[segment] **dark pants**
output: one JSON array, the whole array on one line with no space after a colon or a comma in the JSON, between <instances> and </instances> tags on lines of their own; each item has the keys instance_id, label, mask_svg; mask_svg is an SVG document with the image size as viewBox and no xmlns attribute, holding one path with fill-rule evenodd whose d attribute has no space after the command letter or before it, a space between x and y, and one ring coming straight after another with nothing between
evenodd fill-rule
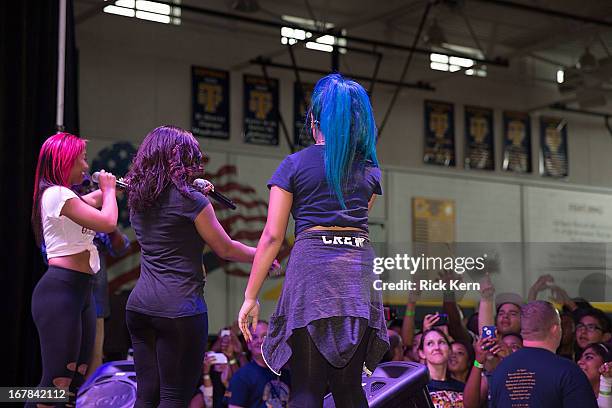
<instances>
[{"instance_id":1,"label":"dark pants","mask_svg":"<svg viewBox=\"0 0 612 408\"><path fill-rule=\"evenodd\" d=\"M292 332L291 341L292 356L290 360L291 378L291 396L290 407L294 408L303 407L307 408L322 407L325 394L329 385L335 404L336 408L358 408L369 407L361 384L363 365L365 360L368 342L373 329L367 329L353 357L345 367L337 368L331 365L319 351L306 328L301 328Z\"/></svg>"},{"instance_id":2,"label":"dark pants","mask_svg":"<svg viewBox=\"0 0 612 408\"><path fill-rule=\"evenodd\" d=\"M83 384L94 344L96 325L96 314L93 299L93 276L61 267L51 265L35 287L32 297L32 313L40 338L43 372L39 387L68 387L70 392L70 403L61 405L74 406L78 388ZM27 404L28 407L36 404Z\"/></svg>"},{"instance_id":3,"label":"dark pants","mask_svg":"<svg viewBox=\"0 0 612 408\"><path fill-rule=\"evenodd\" d=\"M156 317L127 310L126 315L126 321L131 336L138 387L135 408L148 407L187 407L196 390L200 379L207 339L208 329L207 313L187 317L173 318Z\"/></svg>"}]
</instances>

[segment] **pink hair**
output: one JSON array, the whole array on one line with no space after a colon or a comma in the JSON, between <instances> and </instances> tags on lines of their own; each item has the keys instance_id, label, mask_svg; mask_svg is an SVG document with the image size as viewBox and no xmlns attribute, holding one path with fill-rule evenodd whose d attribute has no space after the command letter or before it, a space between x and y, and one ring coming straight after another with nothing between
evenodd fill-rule
<instances>
[{"instance_id":1,"label":"pink hair","mask_svg":"<svg viewBox=\"0 0 612 408\"><path fill-rule=\"evenodd\" d=\"M40 246L42 242L42 235L40 202L43 193L46 188L55 185L70 187L70 177L71 171L78 157L83 151L86 145L86 141L70 133L60 132L48 138L41 147L38 160L35 177L32 213L32 224L37 242Z\"/></svg>"}]
</instances>

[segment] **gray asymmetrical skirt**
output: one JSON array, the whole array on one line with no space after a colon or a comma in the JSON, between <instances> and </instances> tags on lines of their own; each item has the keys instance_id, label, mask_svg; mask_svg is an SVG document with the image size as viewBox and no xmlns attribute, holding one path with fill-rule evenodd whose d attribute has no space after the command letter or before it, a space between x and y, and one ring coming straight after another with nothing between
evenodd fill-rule
<instances>
[{"instance_id":1,"label":"gray asymmetrical skirt","mask_svg":"<svg viewBox=\"0 0 612 408\"><path fill-rule=\"evenodd\" d=\"M368 350L365 365L372 372L389 347L381 293L373 289L373 283L377 276L373 271L373 259L375 255L366 233L357 231L306 231L298 235L291 253L281 295L276 308L269 321L268 334L262 345L263 357L270 369L278 374L291 357L290 340L293 330L306 327L317 348L331 365L340 368L348 364L366 332L367 327L374 329L368 340Z\"/></svg>"}]
</instances>

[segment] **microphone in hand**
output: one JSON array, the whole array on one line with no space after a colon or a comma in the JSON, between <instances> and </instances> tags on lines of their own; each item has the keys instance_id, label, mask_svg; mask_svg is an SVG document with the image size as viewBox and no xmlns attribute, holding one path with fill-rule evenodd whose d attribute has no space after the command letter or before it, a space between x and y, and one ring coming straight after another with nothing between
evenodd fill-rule
<instances>
[{"instance_id":1,"label":"microphone in hand","mask_svg":"<svg viewBox=\"0 0 612 408\"><path fill-rule=\"evenodd\" d=\"M116 185L117 187L125 190L129 188L129 184L123 180L122 176L121 178L116 179ZM94 183L98 184L99 180L100 172L95 172L91 175L91 179Z\"/></svg>"},{"instance_id":2,"label":"microphone in hand","mask_svg":"<svg viewBox=\"0 0 612 408\"><path fill-rule=\"evenodd\" d=\"M236 209L236 205L232 200L220 193L214 190L214 186L208 181L200 178L193 180L193 186L198 190L204 194L212 198L227 208Z\"/></svg>"}]
</instances>

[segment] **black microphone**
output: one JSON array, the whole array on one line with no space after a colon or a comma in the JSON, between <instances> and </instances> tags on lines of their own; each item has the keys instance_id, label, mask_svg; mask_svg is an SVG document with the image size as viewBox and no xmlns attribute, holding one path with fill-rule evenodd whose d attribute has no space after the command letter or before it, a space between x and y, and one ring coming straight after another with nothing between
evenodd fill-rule
<instances>
[{"instance_id":1,"label":"black microphone","mask_svg":"<svg viewBox=\"0 0 612 408\"><path fill-rule=\"evenodd\" d=\"M129 189L129 184L124 181L123 182L123 178L120 178L116 180L116 186L122 189ZM94 183L98 184L100 173L101 172L95 172L91 175L91 179Z\"/></svg>"},{"instance_id":2,"label":"black microphone","mask_svg":"<svg viewBox=\"0 0 612 408\"><path fill-rule=\"evenodd\" d=\"M220 193L215 191L213 185L213 189L206 194L211 197L224 206L232 209L236 209L236 205L232 200ZM193 181L193 186L200 191L204 192L208 184L213 184L203 179L199 178Z\"/></svg>"}]
</instances>

